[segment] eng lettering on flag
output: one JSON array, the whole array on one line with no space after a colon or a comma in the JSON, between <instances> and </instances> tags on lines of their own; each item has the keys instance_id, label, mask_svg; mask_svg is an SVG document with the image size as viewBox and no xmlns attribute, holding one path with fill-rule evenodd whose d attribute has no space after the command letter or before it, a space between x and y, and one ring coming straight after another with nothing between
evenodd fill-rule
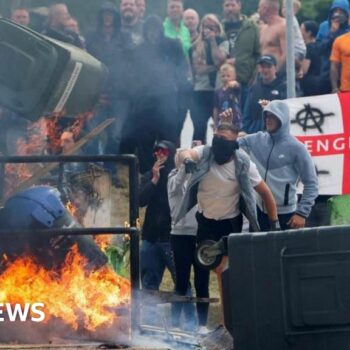
<instances>
[{"instance_id":1,"label":"eng lettering on flag","mask_svg":"<svg viewBox=\"0 0 350 350\"><path fill-rule=\"evenodd\" d=\"M339 94L333 94L291 99L286 100L289 105L291 113L291 133L299 139L304 144L311 154L315 163L319 182L319 193L325 195L329 195L350 194L350 93L341 93Z\"/></svg>"}]
</instances>

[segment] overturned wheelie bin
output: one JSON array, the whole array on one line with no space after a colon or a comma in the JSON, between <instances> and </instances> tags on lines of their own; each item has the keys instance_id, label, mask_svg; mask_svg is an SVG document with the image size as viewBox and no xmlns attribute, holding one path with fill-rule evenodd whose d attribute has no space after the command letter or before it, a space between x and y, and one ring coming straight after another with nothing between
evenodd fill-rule
<instances>
[{"instance_id":1,"label":"overturned wheelie bin","mask_svg":"<svg viewBox=\"0 0 350 350\"><path fill-rule=\"evenodd\" d=\"M308 350L350 349L350 226L338 226L286 231L273 233L231 234L224 243L216 244L211 252L208 245L197 252L197 261L201 260L208 266L215 263L215 255L220 254L228 255L229 264L222 274L223 299L225 326L233 337L235 350Z\"/></svg>"}]
</instances>

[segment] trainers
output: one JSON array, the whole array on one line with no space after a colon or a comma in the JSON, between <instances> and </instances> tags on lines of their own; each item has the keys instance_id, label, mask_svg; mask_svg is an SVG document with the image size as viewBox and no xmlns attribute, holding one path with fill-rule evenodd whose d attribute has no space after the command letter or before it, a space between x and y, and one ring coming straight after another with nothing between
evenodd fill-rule
<instances>
[{"instance_id":1,"label":"trainers","mask_svg":"<svg viewBox=\"0 0 350 350\"><path fill-rule=\"evenodd\" d=\"M197 330L197 334L200 335L207 335L209 332L210 334L210 330L205 326L199 326Z\"/></svg>"}]
</instances>

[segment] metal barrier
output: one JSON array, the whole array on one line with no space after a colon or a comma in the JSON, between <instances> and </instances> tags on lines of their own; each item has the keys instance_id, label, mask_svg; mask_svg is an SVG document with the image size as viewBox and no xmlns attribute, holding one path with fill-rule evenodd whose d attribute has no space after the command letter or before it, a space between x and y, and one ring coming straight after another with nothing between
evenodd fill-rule
<instances>
[{"instance_id":1,"label":"metal barrier","mask_svg":"<svg viewBox=\"0 0 350 350\"><path fill-rule=\"evenodd\" d=\"M127 165L129 169L129 219L130 227L88 228L71 228L36 230L40 233L54 236L59 235L85 235L116 234L130 234L130 263L131 297L131 309L132 331L136 330L140 322L140 299L139 297L140 283L139 242L140 238L140 231L138 227L139 212L138 191L138 161L136 156L132 155L72 155L70 156L0 156L0 201L3 202L4 196L5 168L6 164L39 163L59 163L58 187L62 185L64 163L78 162L85 163L108 162L121 163ZM31 230L0 230L0 236L3 234L12 234L25 235L31 232Z\"/></svg>"}]
</instances>

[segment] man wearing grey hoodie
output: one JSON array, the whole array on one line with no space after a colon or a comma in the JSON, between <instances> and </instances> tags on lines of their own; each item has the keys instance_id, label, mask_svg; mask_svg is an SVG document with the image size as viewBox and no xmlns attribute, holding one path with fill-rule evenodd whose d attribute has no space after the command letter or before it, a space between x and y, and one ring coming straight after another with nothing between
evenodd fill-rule
<instances>
[{"instance_id":1,"label":"man wearing grey hoodie","mask_svg":"<svg viewBox=\"0 0 350 350\"><path fill-rule=\"evenodd\" d=\"M275 197L280 225L282 229L295 229L304 227L306 219L310 213L315 200L318 194L318 182L314 164L310 155L304 145L291 135L289 130L290 122L290 111L287 103L282 100L273 100L264 108L263 117L266 131L245 136L239 140L240 146L249 152L252 160L257 166L259 173L265 181ZM258 218L261 230L269 230L269 223L263 203L258 198ZM300 179L304 187L300 201L298 203L297 190L297 184Z\"/></svg>"}]
</instances>

